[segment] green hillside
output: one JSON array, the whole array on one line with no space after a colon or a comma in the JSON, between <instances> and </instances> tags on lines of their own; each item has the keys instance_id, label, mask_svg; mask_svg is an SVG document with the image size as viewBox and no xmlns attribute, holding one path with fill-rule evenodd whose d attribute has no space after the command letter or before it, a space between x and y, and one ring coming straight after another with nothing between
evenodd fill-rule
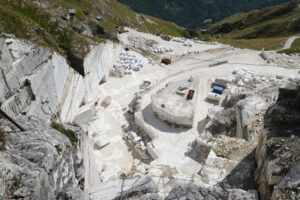
<instances>
[{"instance_id":1,"label":"green hillside","mask_svg":"<svg viewBox=\"0 0 300 200\"><path fill-rule=\"evenodd\" d=\"M265 48L266 50L277 49L281 46L282 42L288 37L292 35L296 35L300 33L300 1L298 0L292 2L259 10L254 10L250 12L246 13L239 13L223 20L213 25L208 28L208 32L215 37L216 37L218 41L242 48L247 48L258 49Z\"/></svg>"},{"instance_id":2,"label":"green hillside","mask_svg":"<svg viewBox=\"0 0 300 200\"><path fill-rule=\"evenodd\" d=\"M114 0L19 0L15 1L7 0L0 0L0 33L14 34L18 38L28 39L36 43L50 47L59 51L63 54L71 54L81 58L86 54L89 45L99 42L103 42L107 39L113 40L117 40L115 26L123 24L142 31L154 33L162 33L179 36L185 33L184 29L179 27L173 23L168 22L152 17L135 13L127 6L121 4ZM69 9L76 9L75 15L69 15Z\"/></svg>"},{"instance_id":3,"label":"green hillside","mask_svg":"<svg viewBox=\"0 0 300 200\"><path fill-rule=\"evenodd\" d=\"M286 3L278 6L270 7L265 9L259 10L254 10L250 12L246 13L239 13L223 20L213 25L209 29L210 34L224 34L224 37L236 39L252 39L256 38L277 37L287 36L299 33L300 31L300 0L289 3Z\"/></svg>"},{"instance_id":4,"label":"green hillside","mask_svg":"<svg viewBox=\"0 0 300 200\"><path fill-rule=\"evenodd\" d=\"M138 12L144 13L163 19L174 22L182 26L190 28L197 28L206 25L206 23L214 23L232 15L239 12L247 12L254 9L260 9L272 6L291 1L292 0L212 0L146 0L117 0L120 2L128 5L134 10Z\"/></svg>"}]
</instances>

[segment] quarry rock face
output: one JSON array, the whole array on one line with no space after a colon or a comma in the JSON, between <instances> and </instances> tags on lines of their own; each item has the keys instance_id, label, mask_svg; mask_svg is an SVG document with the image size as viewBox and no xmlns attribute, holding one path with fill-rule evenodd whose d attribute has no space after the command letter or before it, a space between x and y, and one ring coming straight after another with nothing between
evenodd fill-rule
<instances>
[{"instance_id":1,"label":"quarry rock face","mask_svg":"<svg viewBox=\"0 0 300 200\"><path fill-rule=\"evenodd\" d=\"M253 125L257 119L256 115L257 116L261 114L262 116L266 110L272 102L271 101L267 101L261 97L257 96L250 96L245 99L238 102L237 107L236 113L237 129L237 133L236 135L241 138L248 140L252 140L250 138L252 137L249 130L251 130Z\"/></svg>"},{"instance_id":2,"label":"quarry rock face","mask_svg":"<svg viewBox=\"0 0 300 200\"><path fill-rule=\"evenodd\" d=\"M299 169L299 156L300 152L299 143L300 142L299 133L300 118L299 114L300 90L295 86L290 86L286 88L281 88L279 91L279 96L277 101L267 112L265 119L265 127L260 136L259 142L256 151L256 158L258 166L254 176L260 193L261 199L289 199L287 198L297 199L300 197L299 186L299 177L297 173Z\"/></svg>"},{"instance_id":3,"label":"quarry rock face","mask_svg":"<svg viewBox=\"0 0 300 200\"><path fill-rule=\"evenodd\" d=\"M224 189L220 187L208 187L198 186L191 184L190 185L186 184L187 185L180 185L174 188L165 199L168 200L187 199L191 199L200 200L205 199L224 200L222 199L234 200L243 199L256 200L256 194L238 189Z\"/></svg>"},{"instance_id":4,"label":"quarry rock face","mask_svg":"<svg viewBox=\"0 0 300 200\"><path fill-rule=\"evenodd\" d=\"M28 130L22 133L14 127L11 123L3 119L0 119L0 127L5 138L5 143L4 147L0 152L0 198L9 199L54 199L59 196L64 194L64 190L71 188L76 189L74 195L84 196L83 190L79 189L83 187L84 174L82 148L83 133L80 128L72 127L67 127L72 129L73 136L77 138L77 142L71 142L69 138L62 133L54 129L41 120L35 117L31 117L19 116L16 121Z\"/></svg>"},{"instance_id":5,"label":"quarry rock face","mask_svg":"<svg viewBox=\"0 0 300 200\"><path fill-rule=\"evenodd\" d=\"M114 60L121 50L119 46L111 43L103 44L91 47L90 54L89 52L83 62L85 76L83 77L69 66L65 58L50 49L39 47L31 43L15 39L8 39L0 38L0 49L1 53L0 60L1 65L0 82L0 99L2 109L13 117L22 113L29 115L37 116L41 119L48 121L54 113L59 113L58 117L63 122L69 122L71 123L80 110L79 109L84 102L96 101L99 90L99 86L100 82L106 81L108 77L110 68L112 68Z\"/></svg>"},{"instance_id":6,"label":"quarry rock face","mask_svg":"<svg viewBox=\"0 0 300 200\"><path fill-rule=\"evenodd\" d=\"M204 185L199 186L192 183L188 184L182 183L174 178L173 183L176 186L164 197L158 193L163 188L159 188L151 176L138 176L116 180L112 180L105 183L101 184L95 188L90 197L93 200L105 200L116 199L114 200L125 198L123 199L137 200L135 199L149 200L147 199L156 200L164 200L191 199L198 200L207 199L222 200L226 199L231 200L238 200L242 199L257 200L257 193L250 190L246 191L239 189L226 189L217 186L213 187L204 186ZM165 183L163 187L168 187Z\"/></svg>"}]
</instances>

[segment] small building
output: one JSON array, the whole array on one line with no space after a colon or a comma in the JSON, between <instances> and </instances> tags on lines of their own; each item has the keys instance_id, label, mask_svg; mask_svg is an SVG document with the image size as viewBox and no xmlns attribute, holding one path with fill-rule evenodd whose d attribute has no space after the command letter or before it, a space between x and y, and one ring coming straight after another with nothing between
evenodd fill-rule
<instances>
[{"instance_id":1,"label":"small building","mask_svg":"<svg viewBox=\"0 0 300 200\"><path fill-rule=\"evenodd\" d=\"M223 87L215 86L213 86L213 93L220 94L221 95L223 93L224 89Z\"/></svg>"},{"instance_id":2,"label":"small building","mask_svg":"<svg viewBox=\"0 0 300 200\"><path fill-rule=\"evenodd\" d=\"M228 81L224 79L216 79L213 84L213 86L218 86L223 88L227 88L227 85Z\"/></svg>"}]
</instances>

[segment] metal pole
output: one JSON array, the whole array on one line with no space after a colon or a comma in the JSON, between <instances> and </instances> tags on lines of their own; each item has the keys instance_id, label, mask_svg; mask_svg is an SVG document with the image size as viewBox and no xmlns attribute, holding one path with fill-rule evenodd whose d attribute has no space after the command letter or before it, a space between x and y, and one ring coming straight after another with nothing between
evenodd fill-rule
<instances>
[{"instance_id":1,"label":"metal pole","mask_svg":"<svg viewBox=\"0 0 300 200\"><path fill-rule=\"evenodd\" d=\"M26 131L26 129L25 129L21 126L13 119L0 108L0 114L1 114L12 123L18 128L22 131Z\"/></svg>"}]
</instances>

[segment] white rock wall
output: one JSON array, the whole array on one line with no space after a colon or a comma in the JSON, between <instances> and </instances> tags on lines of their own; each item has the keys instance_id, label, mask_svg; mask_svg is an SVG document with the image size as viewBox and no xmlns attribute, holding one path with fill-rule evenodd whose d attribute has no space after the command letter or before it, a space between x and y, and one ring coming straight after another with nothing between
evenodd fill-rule
<instances>
[{"instance_id":1,"label":"white rock wall","mask_svg":"<svg viewBox=\"0 0 300 200\"><path fill-rule=\"evenodd\" d=\"M86 57L84 61L84 67L86 75L84 79L85 85L86 94L85 92L87 102L94 101L96 100L99 94L100 88L100 82L103 81L107 81L108 77L109 77L109 73L112 68L115 61L118 57L121 52L122 49L120 45L117 45L110 42L109 42L105 44L101 44L92 48L90 52Z\"/></svg>"},{"instance_id":2,"label":"white rock wall","mask_svg":"<svg viewBox=\"0 0 300 200\"><path fill-rule=\"evenodd\" d=\"M14 118L21 113L25 113L28 115L33 115L44 120L49 120L53 114L58 112L61 122L65 123L73 121L77 114L82 103L94 103L97 99L100 89L100 82L108 80L109 72L122 49L120 45L109 42L92 47L90 52L86 57L84 61L85 77L83 77L73 70L67 63L66 59L60 55L46 48L42 48L30 43L14 39L0 39L0 101L2 104L1 108Z\"/></svg>"}]
</instances>

